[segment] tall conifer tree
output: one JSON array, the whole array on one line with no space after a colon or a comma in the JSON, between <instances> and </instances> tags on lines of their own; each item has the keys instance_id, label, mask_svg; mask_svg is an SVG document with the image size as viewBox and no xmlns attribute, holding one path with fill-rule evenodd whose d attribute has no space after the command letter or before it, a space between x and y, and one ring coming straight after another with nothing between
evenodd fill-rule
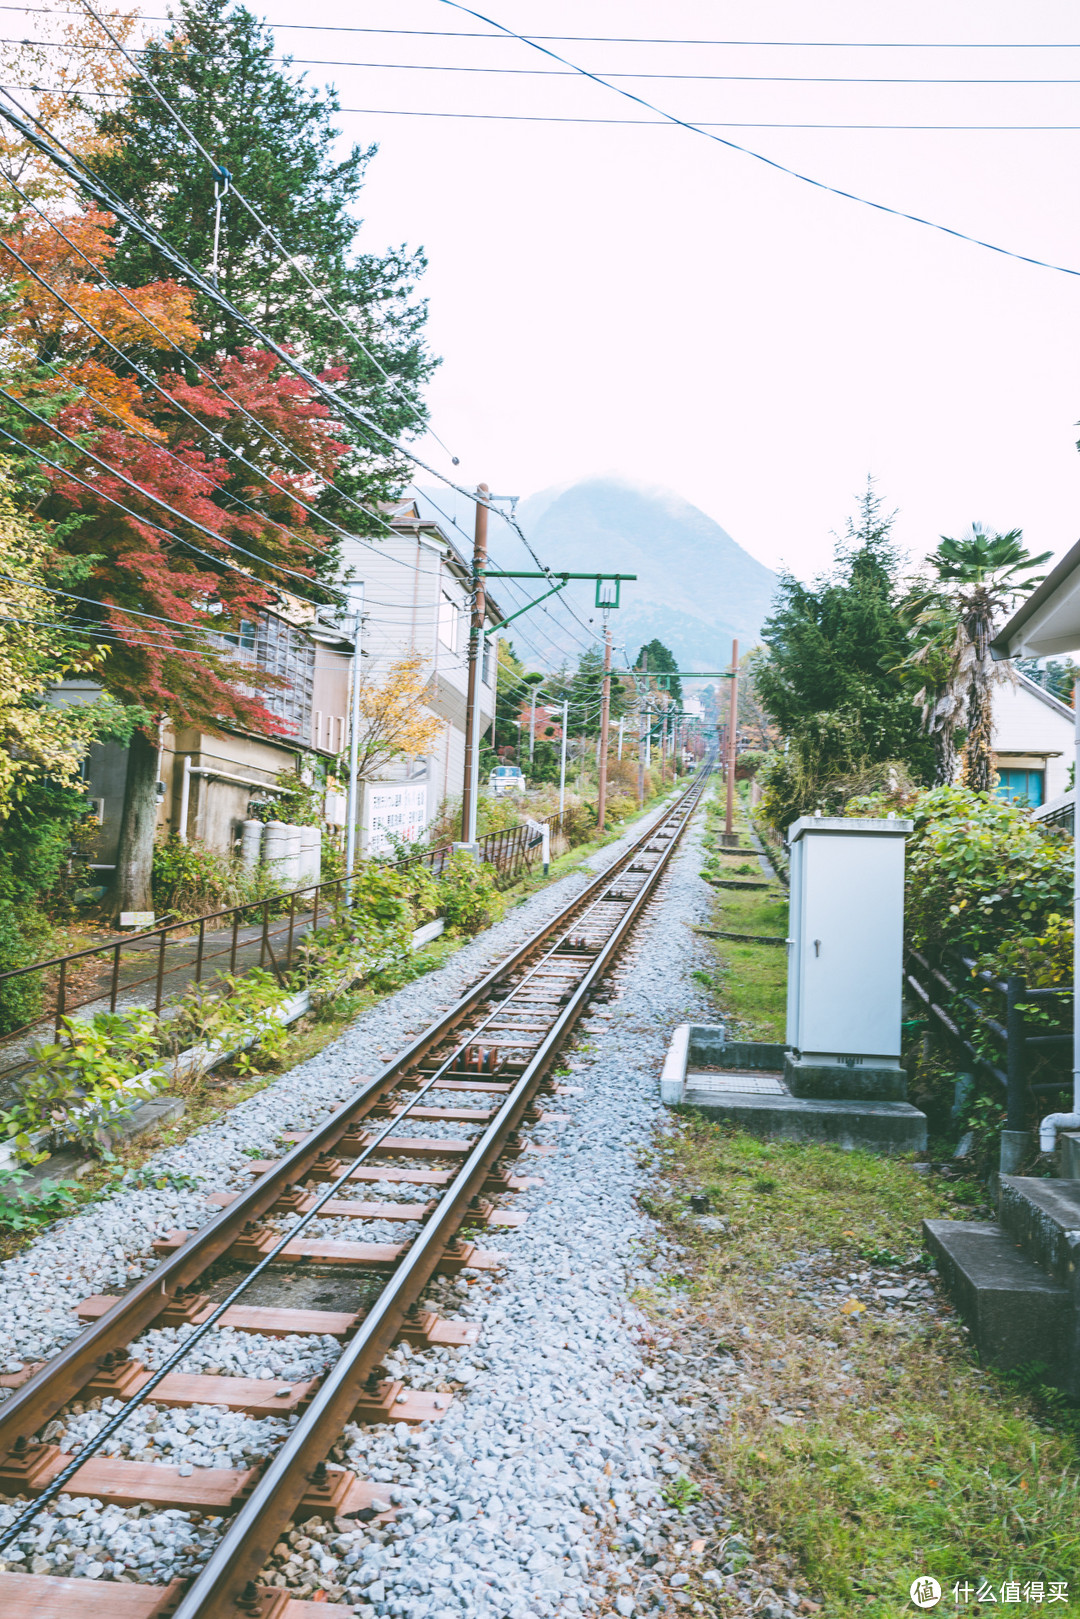
<instances>
[{"instance_id":1,"label":"tall conifer tree","mask_svg":"<svg viewBox=\"0 0 1080 1619\"><path fill-rule=\"evenodd\" d=\"M427 305L413 294L425 257L402 246L381 255L357 249L358 204L375 146L355 146L336 156L338 96L304 85L279 61L272 30L232 0L183 0L168 29L146 46L139 65L229 178L220 206L218 285L224 295L271 336L316 370L343 365L348 374L336 384L349 401L370 411L380 428L397 437L415 432L424 415L419 391L435 365L422 340ZM218 179L148 83L134 74L124 102L100 120L107 143L94 162L101 177L205 274L212 264ZM374 434L338 470L338 482L369 497L392 493L406 470ZM138 286L171 273L145 241L118 228L115 271L125 283ZM202 359L251 344L251 336L208 300L197 300ZM293 259L297 259L379 364L366 358L335 316L315 297ZM241 191L292 256L287 262L238 197Z\"/></svg>"}]
</instances>

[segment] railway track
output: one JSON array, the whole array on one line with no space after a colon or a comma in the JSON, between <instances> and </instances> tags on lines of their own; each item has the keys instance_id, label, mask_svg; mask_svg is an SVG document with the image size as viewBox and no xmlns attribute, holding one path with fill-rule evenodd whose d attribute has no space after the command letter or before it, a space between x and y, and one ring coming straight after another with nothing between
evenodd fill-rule
<instances>
[{"instance_id":1,"label":"railway track","mask_svg":"<svg viewBox=\"0 0 1080 1619\"><path fill-rule=\"evenodd\" d=\"M469 1234L522 1223L504 1201L531 1183L512 1171L528 1148L524 1132L544 1119L543 1098L559 1093L550 1069L647 904L707 784L704 770L668 813L568 906L534 934L277 1162L253 1164L254 1182L243 1191L210 1196L219 1211L194 1233L176 1231L155 1243L158 1266L121 1297L97 1296L77 1306L86 1330L46 1364L0 1380L12 1390L0 1411L0 1495L16 1503L17 1517L0 1534L0 1561L25 1542L37 1514L62 1496L197 1512L226 1519L210 1558L190 1582L155 1585L0 1571L0 1617L17 1619L312 1619L328 1605L297 1599L258 1577L292 1521L375 1518L376 1486L326 1462L347 1423L438 1421L451 1397L410 1389L385 1375L379 1360L401 1339L419 1347L472 1342L475 1329L420 1308L431 1278L499 1268L499 1256ZM179 1466L118 1458L107 1449L128 1418L146 1404L169 1409L211 1405L259 1417L289 1417L292 1428L265 1465L249 1469ZM322 1378L298 1380L198 1375L179 1369L197 1342L218 1326L270 1336L325 1334L344 1342L340 1356ZM286 1308L254 1302L269 1275L282 1267L355 1278L357 1308L336 1311ZM35 1436L75 1399L122 1402L73 1456ZM336 1219L406 1225L404 1241L343 1242L309 1230ZM150 1327L184 1325L189 1332L153 1371L129 1355L129 1346ZM365 1190L377 1182L411 1188L410 1201L366 1201Z\"/></svg>"}]
</instances>

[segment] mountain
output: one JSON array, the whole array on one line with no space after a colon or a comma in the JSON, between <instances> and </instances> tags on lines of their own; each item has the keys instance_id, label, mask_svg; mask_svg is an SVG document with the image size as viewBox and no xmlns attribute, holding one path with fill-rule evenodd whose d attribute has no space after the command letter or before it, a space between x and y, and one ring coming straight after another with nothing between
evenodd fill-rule
<instances>
[{"instance_id":1,"label":"mountain","mask_svg":"<svg viewBox=\"0 0 1080 1619\"><path fill-rule=\"evenodd\" d=\"M748 554L719 524L671 490L637 484L614 476L603 476L540 492L520 502L518 518L544 563L554 569L637 573L638 579L622 586L620 609L612 614L613 635L633 659L641 645L656 637L671 649L682 668L720 669L730 661L732 639L737 636L742 652L757 644L775 592L776 575Z\"/></svg>"}]
</instances>

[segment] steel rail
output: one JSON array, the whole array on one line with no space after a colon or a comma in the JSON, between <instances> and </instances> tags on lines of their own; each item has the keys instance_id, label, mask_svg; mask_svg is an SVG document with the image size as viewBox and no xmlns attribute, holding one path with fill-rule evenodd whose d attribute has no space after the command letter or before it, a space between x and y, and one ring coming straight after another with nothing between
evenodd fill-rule
<instances>
[{"instance_id":1,"label":"steel rail","mask_svg":"<svg viewBox=\"0 0 1080 1619\"><path fill-rule=\"evenodd\" d=\"M32 1435L103 1370L106 1355L125 1347L154 1322L179 1291L186 1288L229 1250L247 1224L267 1214L289 1184L300 1180L396 1085L485 1001L496 984L525 963L552 936L588 910L664 824L688 806L680 830L704 788L707 776L703 773L677 802L579 895L493 968L441 1017L274 1165L159 1264L12 1394L0 1408L0 1457L9 1453L19 1439Z\"/></svg>"},{"instance_id":2,"label":"steel rail","mask_svg":"<svg viewBox=\"0 0 1080 1619\"><path fill-rule=\"evenodd\" d=\"M608 971L624 940L652 896L704 790L709 773L703 772L667 816L633 847L634 854L666 824L679 820L674 835L596 954L594 960L443 1195L434 1214L414 1240L332 1369L325 1375L293 1430L267 1466L176 1609L172 1619L235 1619L238 1601L251 1600L250 1588L305 1493L313 1469L323 1461L352 1414L367 1378L394 1342L412 1305L418 1301L470 1205L543 1081L549 1067L584 1010L597 981ZM603 874L609 888L617 868Z\"/></svg>"}]
</instances>

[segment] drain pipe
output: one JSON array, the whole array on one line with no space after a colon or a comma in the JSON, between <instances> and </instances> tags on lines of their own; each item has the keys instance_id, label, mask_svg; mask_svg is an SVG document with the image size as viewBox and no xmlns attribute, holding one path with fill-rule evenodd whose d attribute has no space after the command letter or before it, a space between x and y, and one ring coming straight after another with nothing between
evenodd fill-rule
<instances>
[{"instance_id":1,"label":"drain pipe","mask_svg":"<svg viewBox=\"0 0 1080 1619\"><path fill-rule=\"evenodd\" d=\"M1076 736L1076 767L1074 771L1074 906L1074 958L1073 1109L1071 1113L1050 1114L1043 1118L1039 1126L1040 1150L1043 1154L1055 1151L1057 1132L1061 1130L1080 1129L1080 969L1078 969L1077 942L1080 938L1080 816L1076 810L1080 799L1080 681L1074 687L1074 705Z\"/></svg>"},{"instance_id":2,"label":"drain pipe","mask_svg":"<svg viewBox=\"0 0 1080 1619\"><path fill-rule=\"evenodd\" d=\"M191 777L197 777L225 781L232 784L248 787L253 790L280 795L285 789L272 784L258 782L246 777L207 766L192 766L190 755L184 755L183 763L180 810L177 827L178 841L186 844L188 840L187 826L189 814Z\"/></svg>"}]
</instances>

